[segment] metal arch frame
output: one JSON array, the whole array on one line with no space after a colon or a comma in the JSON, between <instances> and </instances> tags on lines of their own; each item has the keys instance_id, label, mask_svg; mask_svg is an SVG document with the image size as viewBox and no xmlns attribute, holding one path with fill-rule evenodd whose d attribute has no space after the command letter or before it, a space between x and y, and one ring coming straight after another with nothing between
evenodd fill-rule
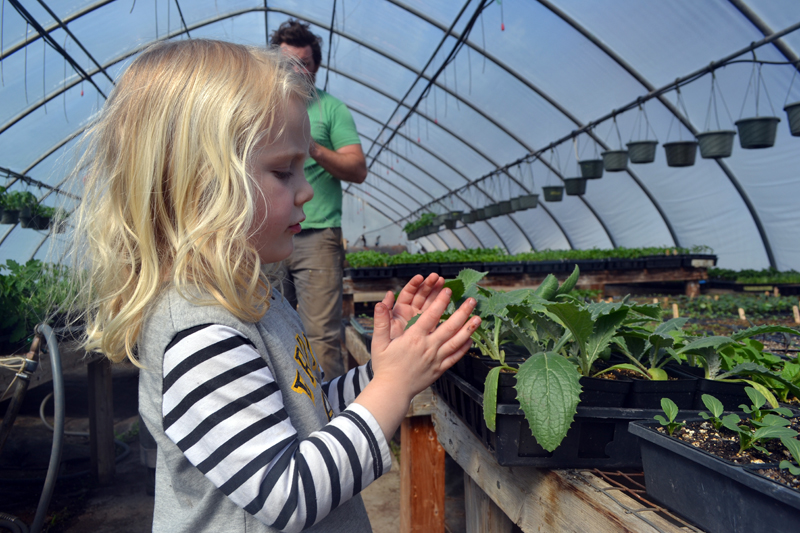
<instances>
[{"instance_id":1,"label":"metal arch frame","mask_svg":"<svg viewBox=\"0 0 800 533\"><path fill-rule=\"evenodd\" d=\"M582 129L585 125L548 94L517 73L493 55L473 44L468 39L465 44L490 61L538 95L544 100L577 126ZM632 170L628 167L627 173L649 199L659 214L676 246L679 245L679 240L668 218L654 197ZM413 14L424 21L456 38L460 37L460 33L450 31L436 21L413 8L397 0L386 0L394 5ZM530 152L535 151L495 121L476 108L468 101L463 99L437 83L436 86L446 91L463 103L479 113L497 127L510 136ZM584 198L579 197L597 219L613 246L617 246L615 240L601 218ZM596 136L593 131L585 132L600 146L605 149L609 148L602 139ZM564 179L560 172L547 165L560 179Z\"/></svg>"},{"instance_id":2,"label":"metal arch frame","mask_svg":"<svg viewBox=\"0 0 800 533\"><path fill-rule=\"evenodd\" d=\"M732 5L752 24L767 38L775 33L749 6L740 0L728 0ZM795 63L797 70L800 70L800 64L797 64L798 60L798 56L782 40L778 39L772 43L785 58L790 61Z\"/></svg>"},{"instance_id":3,"label":"metal arch frame","mask_svg":"<svg viewBox=\"0 0 800 533\"><path fill-rule=\"evenodd\" d=\"M398 158L402 158L406 163L414 167L415 169L424 174L433 181L437 183L447 190L451 190L447 185L443 183L437 178L418 165L414 162L390 147L387 147L386 151L394 155ZM466 224L465 226L478 242L483 247L483 243L479 237ZM473 205L456 193L455 196L468 207L472 209ZM374 140L363 133L359 133L360 136L370 141ZM358 113L369 119L370 117L361 112ZM400 173L398 171L398 174L408 181L410 181ZM399 222L395 221L393 222L399 225ZM406 137L407 140L410 140Z\"/></svg>"},{"instance_id":4,"label":"metal arch frame","mask_svg":"<svg viewBox=\"0 0 800 533\"><path fill-rule=\"evenodd\" d=\"M649 91L653 92L657 89L646 78L612 50L596 36L578 23L558 8L552 5L549 0L536 0L543 6L577 31L589 41L596 46ZM745 190L727 164L720 159L714 159L731 182L745 204L762 239L762 243L764 247L771 267L776 268L776 263L768 237L758 214ZM670 102L661 93L656 97L694 136L698 132L691 121L686 117ZM750 23L758 27L753 21L748 19Z\"/></svg>"},{"instance_id":5,"label":"metal arch frame","mask_svg":"<svg viewBox=\"0 0 800 533\"><path fill-rule=\"evenodd\" d=\"M177 30L169 34L165 35L164 39L170 39L182 34L201 27L249 13L265 11L260 7L225 13L223 16L218 16L195 24L190 28L184 24L183 29ZM393 57L350 35L345 34L332 28L335 33L388 59L406 68L412 72L417 72L412 67ZM474 107L471 103L454 94L446 88L440 87L488 120L502 131L519 142L513 135ZM479 155L495 166L498 166L492 160L446 128L442 127L444 131L463 143ZM151 43L148 43L133 50L106 64L106 66L112 65L129 57L137 53ZM566 239L571 247L573 246L570 237L554 216L547 210L546 210ZM587 206L601 225L612 243L614 242L613 238L603 222L593 209L587 203ZM528 234L520 227L518 222L512 217L510 217L513 223L528 242L533 250L534 246ZM267 11L279 12L305 20L309 20L308 19L288 10L276 9L267 9ZM360 81L334 69L330 69L370 88L376 90ZM518 186L527 191L527 187L520 183L512 176L508 175ZM326 30L325 24L318 21L308 21ZM96 9L94 6L83 11L80 16ZM66 89L53 93L51 99L57 96ZM65 20L73 20L79 17L77 16L65 18ZM483 191L482 192L490 199L494 200L492 196ZM37 106L32 109L27 110L26 115L40 106ZM507 246L503 239L500 239L506 248ZM94 71L89 77L97 73L99 71ZM95 5L100 7L106 3ZM41 105L48 100L43 100L40 104ZM385 93L379 92L383 94L388 97ZM523 147L527 148L522 142ZM430 121L428 117L425 118ZM10 125L4 127L10 127Z\"/></svg>"},{"instance_id":6,"label":"metal arch frame","mask_svg":"<svg viewBox=\"0 0 800 533\"><path fill-rule=\"evenodd\" d=\"M444 126L436 123L426 115L418 111L417 114L427 120L431 124L438 127L463 144L488 162L496 167L497 164L475 147L465 140ZM350 75L326 66L326 68L363 86L381 95L390 100L397 101L396 98L381 90L368 84L362 80L357 79ZM513 223L528 242L533 250L534 246L528 235L523 230L516 220L512 218ZM509 177L523 189L529 192L525 186L509 175ZM498 238L502 241L504 246L508 250L507 244L498 234ZM495 201L494 197L483 191L490 200ZM565 233L565 238L570 242L569 237ZM348 185L347 189L351 188Z\"/></svg>"},{"instance_id":7,"label":"metal arch frame","mask_svg":"<svg viewBox=\"0 0 800 533\"><path fill-rule=\"evenodd\" d=\"M377 161L378 164L389 171L393 172L405 181L411 184L427 196L432 198L432 195L411 180L407 178L400 172L396 171L393 167L389 167L384 163L380 161ZM416 200L389 180L380 176L375 172L371 173L381 180L388 183L393 187L412 199L416 204L422 205L420 201ZM466 248L462 240L456 234L456 239Z\"/></svg>"},{"instance_id":8,"label":"metal arch frame","mask_svg":"<svg viewBox=\"0 0 800 533\"><path fill-rule=\"evenodd\" d=\"M467 182L467 186L471 184L470 180L457 169L448 162L426 147L415 142L402 133L398 132L398 134L442 163ZM552 214L549 210L542 206L543 210L548 214L554 223L559 229L566 240L572 246L570 238L557 219ZM350 110L356 112L374 122L380 124L381 122L375 119L368 114L354 107ZM493 232L508 250L506 243L492 225L487 220L483 220ZM475 183L474 188L484 195L489 201L494 201L494 198L479 186ZM458 195L457 191L453 191L465 204L471 207L471 204ZM447 186L437 180L435 180L449 190ZM531 245L531 248L535 250L535 246Z\"/></svg>"}]
</instances>

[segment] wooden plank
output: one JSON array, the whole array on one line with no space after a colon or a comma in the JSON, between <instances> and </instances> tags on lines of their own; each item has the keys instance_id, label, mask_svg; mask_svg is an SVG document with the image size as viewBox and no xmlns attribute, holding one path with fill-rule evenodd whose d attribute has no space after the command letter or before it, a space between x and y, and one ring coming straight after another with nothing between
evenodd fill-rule
<instances>
[{"instance_id":1,"label":"wooden plank","mask_svg":"<svg viewBox=\"0 0 800 533\"><path fill-rule=\"evenodd\" d=\"M348 351L359 366L365 364L370 360L371 355L359 333L351 326L349 325L345 327L345 345Z\"/></svg>"},{"instance_id":2,"label":"wooden plank","mask_svg":"<svg viewBox=\"0 0 800 533\"><path fill-rule=\"evenodd\" d=\"M91 473L100 486L112 484L115 473L115 457L112 384L111 363L106 357L92 362L88 366L88 386L89 408Z\"/></svg>"},{"instance_id":3,"label":"wooden plank","mask_svg":"<svg viewBox=\"0 0 800 533\"><path fill-rule=\"evenodd\" d=\"M466 533L511 533L514 525L504 512L486 494L468 474L464 473L464 504L466 516Z\"/></svg>"},{"instance_id":4,"label":"wooden plank","mask_svg":"<svg viewBox=\"0 0 800 533\"><path fill-rule=\"evenodd\" d=\"M445 451L439 443L430 416L406 417L401 424L401 455L400 462L401 468L400 533L445 533L445 478L444 471Z\"/></svg>"},{"instance_id":5,"label":"wooden plank","mask_svg":"<svg viewBox=\"0 0 800 533\"><path fill-rule=\"evenodd\" d=\"M431 388L429 387L417 395L413 398L406 416L408 417L430 415L432 412L433 392Z\"/></svg>"},{"instance_id":6,"label":"wooden plank","mask_svg":"<svg viewBox=\"0 0 800 533\"><path fill-rule=\"evenodd\" d=\"M620 491L613 491L614 500L599 489L603 484L588 472L577 473L569 470L551 470L528 467L500 467L490 453L468 428L438 396L434 396L432 416L440 442L446 451L505 514L525 532L585 532L590 530L594 533L671 533L684 531L652 512L644 512L649 523L632 510L641 509L642 505Z\"/></svg>"}]
</instances>

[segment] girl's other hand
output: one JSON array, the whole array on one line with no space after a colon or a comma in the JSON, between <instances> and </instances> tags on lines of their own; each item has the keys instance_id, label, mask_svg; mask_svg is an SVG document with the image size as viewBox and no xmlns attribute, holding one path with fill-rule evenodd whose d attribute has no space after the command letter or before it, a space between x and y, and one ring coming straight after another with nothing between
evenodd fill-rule
<instances>
[{"instance_id":1,"label":"girl's other hand","mask_svg":"<svg viewBox=\"0 0 800 533\"><path fill-rule=\"evenodd\" d=\"M418 274L411 279L400 292L396 302L392 292L388 291L381 303L391 311L390 332L390 338L395 339L403 333L409 321L427 309L440 293L445 282L444 278L432 273L426 278Z\"/></svg>"}]
</instances>

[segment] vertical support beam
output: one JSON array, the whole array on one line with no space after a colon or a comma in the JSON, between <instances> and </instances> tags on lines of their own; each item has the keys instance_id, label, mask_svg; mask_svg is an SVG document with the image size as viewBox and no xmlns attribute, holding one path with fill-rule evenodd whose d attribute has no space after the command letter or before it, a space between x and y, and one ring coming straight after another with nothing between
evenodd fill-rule
<instances>
[{"instance_id":1,"label":"vertical support beam","mask_svg":"<svg viewBox=\"0 0 800 533\"><path fill-rule=\"evenodd\" d=\"M514 525L502 509L498 507L472 478L465 471L464 475L464 487L465 493L464 500L466 515L466 533L512 533Z\"/></svg>"},{"instance_id":2,"label":"vertical support beam","mask_svg":"<svg viewBox=\"0 0 800 533\"><path fill-rule=\"evenodd\" d=\"M444 470L445 452L439 443L430 415L404 418L401 427L401 469L400 533L445 533L445 474Z\"/></svg>"},{"instance_id":3,"label":"vertical support beam","mask_svg":"<svg viewBox=\"0 0 800 533\"><path fill-rule=\"evenodd\" d=\"M90 427L90 451L92 476L100 486L112 484L115 472L115 453L113 419L113 406L111 364L107 358L104 357L96 361L91 362L87 365L88 373L88 395Z\"/></svg>"}]
</instances>

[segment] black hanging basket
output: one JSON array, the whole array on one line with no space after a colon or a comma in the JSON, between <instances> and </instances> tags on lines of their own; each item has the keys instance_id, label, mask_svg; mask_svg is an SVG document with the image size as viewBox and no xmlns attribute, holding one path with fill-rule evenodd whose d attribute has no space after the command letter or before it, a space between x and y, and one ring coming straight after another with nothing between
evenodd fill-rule
<instances>
[{"instance_id":1,"label":"black hanging basket","mask_svg":"<svg viewBox=\"0 0 800 533\"><path fill-rule=\"evenodd\" d=\"M791 134L793 136L800 136L800 101L789 104L784 107L784 111L786 112Z\"/></svg>"},{"instance_id":2,"label":"black hanging basket","mask_svg":"<svg viewBox=\"0 0 800 533\"><path fill-rule=\"evenodd\" d=\"M0 217L0 224L16 224L19 219L19 210L4 209L2 213L2 217Z\"/></svg>"},{"instance_id":3,"label":"black hanging basket","mask_svg":"<svg viewBox=\"0 0 800 533\"><path fill-rule=\"evenodd\" d=\"M593 159L591 160L584 160L579 162L581 177L585 179L598 179L602 178L604 168L602 159Z\"/></svg>"},{"instance_id":4,"label":"black hanging basket","mask_svg":"<svg viewBox=\"0 0 800 533\"><path fill-rule=\"evenodd\" d=\"M498 202L499 210L501 215L509 214L513 212L513 210L512 205L510 200L506 200L504 201Z\"/></svg>"},{"instance_id":5,"label":"black hanging basket","mask_svg":"<svg viewBox=\"0 0 800 533\"><path fill-rule=\"evenodd\" d=\"M558 202L562 201L563 197L564 187L562 186L546 186L542 188L545 202Z\"/></svg>"},{"instance_id":6,"label":"black hanging basket","mask_svg":"<svg viewBox=\"0 0 800 533\"><path fill-rule=\"evenodd\" d=\"M469 211L471 212L466 212L462 215L461 219L464 224L470 224L475 222L476 220L476 215L475 211Z\"/></svg>"},{"instance_id":7,"label":"black hanging basket","mask_svg":"<svg viewBox=\"0 0 800 533\"><path fill-rule=\"evenodd\" d=\"M612 172L624 171L627 167L628 155L628 150L612 150L608 151L602 152L603 162L605 171Z\"/></svg>"},{"instance_id":8,"label":"black hanging basket","mask_svg":"<svg viewBox=\"0 0 800 533\"><path fill-rule=\"evenodd\" d=\"M626 144L628 151L630 163L635 164L645 164L654 162L656 154L656 148L658 144L658 141L652 140L643 140L641 141L633 141Z\"/></svg>"},{"instance_id":9,"label":"black hanging basket","mask_svg":"<svg viewBox=\"0 0 800 533\"><path fill-rule=\"evenodd\" d=\"M579 196L585 194L586 188L586 178L568 178L564 180L565 191L567 195L572 196Z\"/></svg>"},{"instance_id":10,"label":"black hanging basket","mask_svg":"<svg viewBox=\"0 0 800 533\"><path fill-rule=\"evenodd\" d=\"M776 117L752 117L754 118L741 119L735 122L738 129L741 148L746 149L754 149L769 148L774 145L776 136L778 123L780 122L780 118Z\"/></svg>"},{"instance_id":11,"label":"black hanging basket","mask_svg":"<svg viewBox=\"0 0 800 533\"><path fill-rule=\"evenodd\" d=\"M487 219L488 217L485 207L481 207L473 211L475 215L475 221L482 221Z\"/></svg>"},{"instance_id":12,"label":"black hanging basket","mask_svg":"<svg viewBox=\"0 0 800 533\"><path fill-rule=\"evenodd\" d=\"M522 195L513 199L512 198L512 202L516 201L519 206L517 210L524 210L538 207L538 194L528 194L526 195Z\"/></svg>"},{"instance_id":13,"label":"black hanging basket","mask_svg":"<svg viewBox=\"0 0 800 533\"><path fill-rule=\"evenodd\" d=\"M490 218L499 216L501 214L501 210L500 205L496 203L497 204L492 204L484 208L485 212L486 218Z\"/></svg>"},{"instance_id":14,"label":"black hanging basket","mask_svg":"<svg viewBox=\"0 0 800 533\"><path fill-rule=\"evenodd\" d=\"M685 167L695 165L698 141L675 141L677 142L664 143L664 147L668 166L673 167Z\"/></svg>"},{"instance_id":15,"label":"black hanging basket","mask_svg":"<svg viewBox=\"0 0 800 533\"><path fill-rule=\"evenodd\" d=\"M731 156L736 131L730 130L717 130L697 134L696 137L699 144L700 154L702 158L707 159L726 158Z\"/></svg>"}]
</instances>

